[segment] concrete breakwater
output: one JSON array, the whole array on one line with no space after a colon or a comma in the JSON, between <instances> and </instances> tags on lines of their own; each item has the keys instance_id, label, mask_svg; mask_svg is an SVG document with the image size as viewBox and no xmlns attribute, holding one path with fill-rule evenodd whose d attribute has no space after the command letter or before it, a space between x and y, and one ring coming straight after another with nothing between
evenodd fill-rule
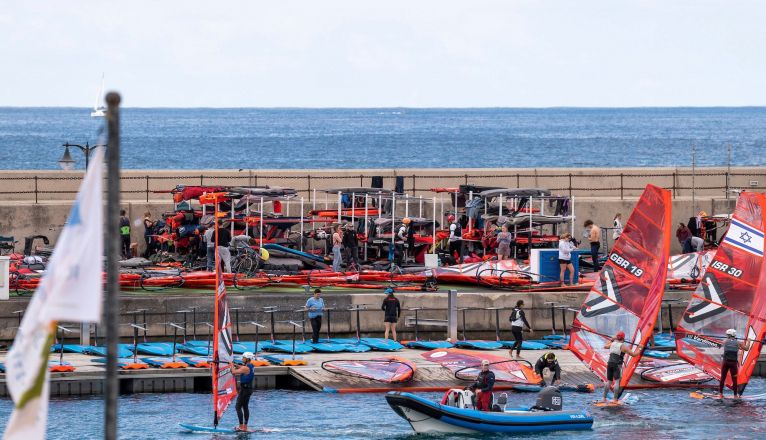
<instances>
[{"instance_id":1,"label":"concrete breakwater","mask_svg":"<svg viewBox=\"0 0 766 440\"><path fill-rule=\"evenodd\" d=\"M323 190L342 187L370 186L372 176L382 176L384 188L394 188L397 175L402 177L410 213L421 212L428 217L450 205L447 194L430 192L432 188L456 187L461 184L492 185L511 187L544 187L555 193L575 197L575 234L580 230L583 220L590 219L602 226L610 226L615 213L620 212L627 216L646 184L650 183L671 189L674 195L673 208L674 222L686 222L697 210L704 210L709 214L725 214L731 212L736 195L730 190L746 189L756 191L766 191L766 167L739 167L735 168L632 168L590 169L568 168L524 169L499 168L493 169L473 169L301 170L125 170L122 179L123 204L134 223L132 241L143 245L141 219L145 211L151 211L156 219L160 213L174 208L168 191L176 185L261 185L288 186L297 189L304 200L304 210L336 206L337 196L327 194ZM14 236L23 247L22 237L40 234L55 240L63 226L82 177L82 172L32 171L2 171L0 175L0 236ZM300 201L285 203L287 213L298 215ZM397 205L399 214L404 215L406 205L400 200ZM680 246L674 241L673 253L680 251Z\"/></svg>"}]
</instances>

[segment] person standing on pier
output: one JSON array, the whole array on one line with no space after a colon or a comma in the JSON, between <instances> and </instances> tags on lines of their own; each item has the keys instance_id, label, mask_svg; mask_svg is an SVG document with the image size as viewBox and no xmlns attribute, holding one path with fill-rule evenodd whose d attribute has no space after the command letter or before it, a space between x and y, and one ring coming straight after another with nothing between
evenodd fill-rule
<instances>
[{"instance_id":1,"label":"person standing on pier","mask_svg":"<svg viewBox=\"0 0 766 440\"><path fill-rule=\"evenodd\" d=\"M223 265L223 269L225 273L231 273L231 257L230 246L232 238L230 230L224 222L220 222L218 230L218 244L217 248L220 259ZM214 236L212 240L215 240Z\"/></svg>"},{"instance_id":2,"label":"person standing on pier","mask_svg":"<svg viewBox=\"0 0 766 440\"><path fill-rule=\"evenodd\" d=\"M507 225L503 225L500 232L497 234L496 239L497 246L496 251L498 260L502 260L510 258L510 248L512 237Z\"/></svg>"},{"instance_id":3,"label":"person standing on pier","mask_svg":"<svg viewBox=\"0 0 766 440\"><path fill-rule=\"evenodd\" d=\"M394 290L390 287L385 290L387 296L383 301L381 308L384 312L384 325L385 329L384 334L384 339L388 339L390 331L392 334L393 340L397 342L396 323L397 323L401 313L401 305L398 299L394 295Z\"/></svg>"},{"instance_id":4,"label":"person standing on pier","mask_svg":"<svg viewBox=\"0 0 766 440\"><path fill-rule=\"evenodd\" d=\"M340 272L342 263L343 236L342 225L338 225L335 231L332 235L332 245L333 257L332 268L334 272Z\"/></svg>"},{"instance_id":5,"label":"person standing on pier","mask_svg":"<svg viewBox=\"0 0 766 440\"><path fill-rule=\"evenodd\" d=\"M206 244L206 269L208 272L213 271L215 262L215 235L214 237L215 230L214 225L211 223L204 233L204 240Z\"/></svg>"},{"instance_id":6,"label":"person standing on pier","mask_svg":"<svg viewBox=\"0 0 766 440\"><path fill-rule=\"evenodd\" d=\"M255 359L255 355L251 352L245 352L242 357L243 361L243 366L237 367L231 364L231 371L236 375L240 375L239 386L235 407L239 423L234 431L248 432L249 412L249 402L253 392L254 372L254 366L251 361Z\"/></svg>"},{"instance_id":7,"label":"person standing on pier","mask_svg":"<svg viewBox=\"0 0 766 440\"><path fill-rule=\"evenodd\" d=\"M558 246L558 259L560 266L560 275L559 279L562 285L565 283L565 275L567 270L569 270L569 281L570 285L574 285L574 267L571 261L571 252L577 249L572 241L572 237L570 233L564 233L560 238Z\"/></svg>"},{"instance_id":8,"label":"person standing on pier","mask_svg":"<svg viewBox=\"0 0 766 440\"><path fill-rule=\"evenodd\" d=\"M307 301L305 307L308 311L308 316L310 320L312 329L312 343L317 344L319 341L319 336L322 324L322 319L324 307L324 301L321 297L321 290L318 288L314 290L313 297L310 297Z\"/></svg>"},{"instance_id":9,"label":"person standing on pier","mask_svg":"<svg viewBox=\"0 0 766 440\"><path fill-rule=\"evenodd\" d=\"M515 341L509 353L509 354L513 359L513 351L516 350L516 359L522 359L520 355L521 348L523 341L523 326L526 326L531 331L533 331L530 325L526 319L524 309L523 311L524 301L522 300L518 300L515 307L512 312L509 319L511 323L511 328Z\"/></svg>"},{"instance_id":10,"label":"person standing on pier","mask_svg":"<svg viewBox=\"0 0 766 440\"><path fill-rule=\"evenodd\" d=\"M590 244L591 253L593 264L593 271L597 273L600 269L599 258L599 253L601 237L601 228L595 224L591 219L585 221L584 226L586 228L590 228L590 231L588 235L588 240Z\"/></svg>"},{"instance_id":11,"label":"person standing on pier","mask_svg":"<svg viewBox=\"0 0 766 440\"><path fill-rule=\"evenodd\" d=\"M124 259L128 259L132 257L130 247L131 243L131 239L130 235L131 231L130 220L126 214L126 210L120 210L119 231L121 238L121 252Z\"/></svg>"},{"instance_id":12,"label":"person standing on pier","mask_svg":"<svg viewBox=\"0 0 766 440\"><path fill-rule=\"evenodd\" d=\"M146 248L144 255L145 258L147 258L153 254L154 241L152 235L154 234L154 230L156 223L152 220L151 211L146 211L144 215L143 223L144 229L144 236Z\"/></svg>"},{"instance_id":13,"label":"person standing on pier","mask_svg":"<svg viewBox=\"0 0 766 440\"><path fill-rule=\"evenodd\" d=\"M353 226L350 222L346 226L346 230L343 236L343 245L347 253L349 269L351 269L351 265L353 264L353 270L360 271L359 249L358 238Z\"/></svg>"},{"instance_id":14,"label":"person standing on pier","mask_svg":"<svg viewBox=\"0 0 766 440\"><path fill-rule=\"evenodd\" d=\"M448 239L449 245L449 252L452 257L457 256L456 262L461 264L463 259L462 254L462 227L457 219L455 215L449 215L447 219L450 224L449 228L450 234Z\"/></svg>"}]
</instances>

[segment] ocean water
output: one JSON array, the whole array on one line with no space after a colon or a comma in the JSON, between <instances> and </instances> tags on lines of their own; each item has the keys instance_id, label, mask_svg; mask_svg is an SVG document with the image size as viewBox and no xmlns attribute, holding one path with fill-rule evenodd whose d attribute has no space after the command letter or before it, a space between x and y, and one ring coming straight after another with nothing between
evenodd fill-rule
<instances>
[{"instance_id":1,"label":"ocean water","mask_svg":"<svg viewBox=\"0 0 766 440\"><path fill-rule=\"evenodd\" d=\"M122 110L123 146L122 166L132 169L247 169L505 167L687 166L691 164L692 144L696 147L698 165L724 165L728 163L727 145L732 145L731 165L763 165L766 161L766 107L751 108L659 108L445 109L152 109L126 108ZM90 117L87 108L6 108L0 108L0 169L57 169L63 143L95 143L103 120ZM72 150L73 157L83 166L82 154Z\"/></svg>"},{"instance_id":2,"label":"ocean water","mask_svg":"<svg viewBox=\"0 0 766 440\"><path fill-rule=\"evenodd\" d=\"M600 409L590 406L595 394L564 393L564 406L568 409L588 409L595 417L594 430L577 432L566 431L522 436L517 438L564 439L614 439L618 438L647 439L737 439L766 438L766 401L700 401L689 398L689 390L633 391L640 399L633 406L615 409ZM334 394L306 391L269 390L256 392L251 399L251 428L265 428L268 432L254 434L249 438L288 439L407 439L424 438L414 434L407 422L392 411L381 394ZM208 426L213 422L210 396L206 394L141 394L119 397L119 437L126 439L169 439L238 438L234 436L184 433L177 425L182 422ZM103 439L103 400L91 398L53 398L50 405L48 438ZM531 406L536 398L534 394L511 394L511 406ZM0 430L3 430L11 410L11 402L4 398L0 403ZM756 378L748 385L748 392L754 394L766 391L766 381ZM223 419L221 426L232 427L237 423L234 407L230 407ZM448 440L469 438L498 439L512 436L461 436L428 437ZM435 401L441 394L427 393Z\"/></svg>"}]
</instances>

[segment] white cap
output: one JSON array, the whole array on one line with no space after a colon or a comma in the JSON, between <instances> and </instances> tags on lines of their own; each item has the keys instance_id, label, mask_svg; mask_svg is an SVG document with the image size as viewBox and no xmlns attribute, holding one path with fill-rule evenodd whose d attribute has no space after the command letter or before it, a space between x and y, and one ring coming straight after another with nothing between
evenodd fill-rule
<instances>
[{"instance_id":1,"label":"white cap","mask_svg":"<svg viewBox=\"0 0 766 440\"><path fill-rule=\"evenodd\" d=\"M736 337L737 333L735 329L731 328L733 329L729 329L726 331L726 335L732 337Z\"/></svg>"},{"instance_id":2,"label":"white cap","mask_svg":"<svg viewBox=\"0 0 766 440\"><path fill-rule=\"evenodd\" d=\"M486 365L487 366L490 364L489 360L485 359L483 361L482 359L481 365L484 366Z\"/></svg>"},{"instance_id":3,"label":"white cap","mask_svg":"<svg viewBox=\"0 0 766 440\"><path fill-rule=\"evenodd\" d=\"M255 357L255 355L251 352L244 352L242 356L245 359L253 360Z\"/></svg>"}]
</instances>

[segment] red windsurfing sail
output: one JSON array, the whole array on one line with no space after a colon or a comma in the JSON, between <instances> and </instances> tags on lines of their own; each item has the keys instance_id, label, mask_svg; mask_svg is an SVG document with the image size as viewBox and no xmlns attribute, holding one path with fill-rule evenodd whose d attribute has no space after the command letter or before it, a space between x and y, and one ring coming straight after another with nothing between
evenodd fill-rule
<instances>
[{"instance_id":1,"label":"red windsurfing sail","mask_svg":"<svg viewBox=\"0 0 766 440\"><path fill-rule=\"evenodd\" d=\"M591 290L572 325L570 350L601 378L605 381L609 351L603 348L606 342L619 331L625 331L627 343L645 346L651 335L660 309L665 287L670 245L671 209L670 191L648 184L639 200ZM625 387L636 369L640 358L625 355L621 385Z\"/></svg>"},{"instance_id":2,"label":"red windsurfing sail","mask_svg":"<svg viewBox=\"0 0 766 440\"><path fill-rule=\"evenodd\" d=\"M422 353L421 356L430 361L439 364L453 372L459 379L471 380L475 379L481 370L481 364L482 360L489 360L497 382L508 382L516 384L522 384L535 385L540 383L542 378L536 374L533 368L514 360L486 353L482 353L452 348L445 348Z\"/></svg>"},{"instance_id":3,"label":"red windsurfing sail","mask_svg":"<svg viewBox=\"0 0 766 440\"><path fill-rule=\"evenodd\" d=\"M726 330L732 328L736 330L739 337L751 343L749 349L740 354L738 378L738 383L743 391L751 375L761 350L761 343L766 333L766 271L764 267L764 215L766 211L766 194L743 192L739 198L728 230L704 276L694 293L677 329L676 336L676 346L679 356L720 380L723 345ZM726 384L729 388L733 385L729 377Z\"/></svg>"},{"instance_id":4,"label":"red windsurfing sail","mask_svg":"<svg viewBox=\"0 0 766 440\"><path fill-rule=\"evenodd\" d=\"M336 360L324 362L321 366L324 370L339 374L343 374L386 383L395 383L406 382L412 379L416 370L415 364L408 360L394 356L372 359L366 360Z\"/></svg>"},{"instance_id":5,"label":"red windsurfing sail","mask_svg":"<svg viewBox=\"0 0 766 440\"><path fill-rule=\"evenodd\" d=\"M221 269L221 262L218 250L218 242L219 232L218 221L215 221L215 280L216 286L214 319L212 375L214 418L214 426L217 426L221 418L231 402L237 394L235 378L230 366L233 361L233 348L231 332L231 322L226 289L223 275ZM223 193L215 193L206 195L200 197L200 203L213 203L216 220L218 216L218 203L227 199Z\"/></svg>"}]
</instances>

